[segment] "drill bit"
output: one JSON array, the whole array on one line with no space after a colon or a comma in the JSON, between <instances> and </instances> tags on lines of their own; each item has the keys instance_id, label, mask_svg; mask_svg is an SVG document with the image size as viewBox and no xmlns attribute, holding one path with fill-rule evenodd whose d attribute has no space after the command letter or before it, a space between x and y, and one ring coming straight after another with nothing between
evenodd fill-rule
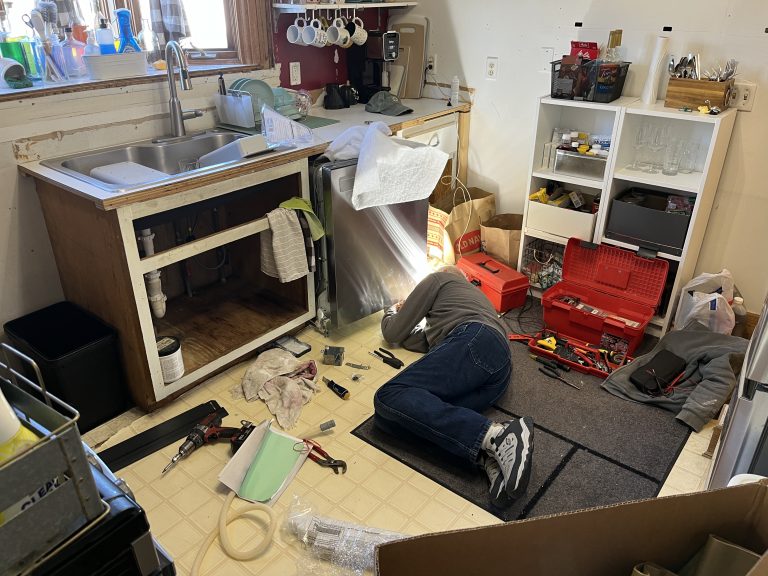
<instances>
[{"instance_id":1,"label":"drill bit","mask_svg":"<svg viewBox=\"0 0 768 576\"><path fill-rule=\"evenodd\" d=\"M163 469L161 475L163 475L176 465L179 460L181 460L182 456L180 453L177 453L171 460L167 466Z\"/></svg>"}]
</instances>

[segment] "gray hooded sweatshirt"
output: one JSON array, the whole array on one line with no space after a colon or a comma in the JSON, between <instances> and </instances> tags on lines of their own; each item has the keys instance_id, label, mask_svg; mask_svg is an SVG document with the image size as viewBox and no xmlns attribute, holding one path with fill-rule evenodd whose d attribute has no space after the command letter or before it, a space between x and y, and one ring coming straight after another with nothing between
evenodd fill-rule
<instances>
[{"instance_id":1,"label":"gray hooded sweatshirt","mask_svg":"<svg viewBox=\"0 0 768 576\"><path fill-rule=\"evenodd\" d=\"M697 432L715 416L729 397L736 383L736 374L740 371L748 341L742 338L711 332L701 323L693 322L683 329L667 333L650 353L636 358L632 363L617 370L607 378L602 387L614 395L627 399L654 405L678 413L676 417ZM655 354L664 348L685 360L686 364L685 374L669 395L653 397L639 391L630 380L631 373L649 363Z\"/></svg>"}]
</instances>

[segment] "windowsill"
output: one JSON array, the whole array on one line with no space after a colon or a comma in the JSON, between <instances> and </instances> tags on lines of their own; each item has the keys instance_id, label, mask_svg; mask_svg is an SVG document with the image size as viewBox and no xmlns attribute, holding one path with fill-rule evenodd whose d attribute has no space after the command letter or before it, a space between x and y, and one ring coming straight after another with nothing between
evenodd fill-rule
<instances>
[{"instance_id":1,"label":"windowsill","mask_svg":"<svg viewBox=\"0 0 768 576\"><path fill-rule=\"evenodd\" d=\"M126 78L94 81L88 78L82 78L62 83L52 83L44 85L39 83L29 88L21 89L0 88L0 102L34 98L66 93L82 92L107 88L119 87L162 82L166 81L167 75L166 70L148 72L146 75ZM197 77L214 76L220 73L245 72L261 69L255 65L231 64L210 64L208 65L190 65L190 77Z\"/></svg>"}]
</instances>

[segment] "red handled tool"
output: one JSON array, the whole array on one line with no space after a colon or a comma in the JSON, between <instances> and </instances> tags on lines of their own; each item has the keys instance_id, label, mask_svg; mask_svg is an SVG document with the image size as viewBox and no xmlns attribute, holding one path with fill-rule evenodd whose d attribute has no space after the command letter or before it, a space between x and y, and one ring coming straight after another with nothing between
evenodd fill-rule
<instances>
[{"instance_id":1,"label":"red handled tool","mask_svg":"<svg viewBox=\"0 0 768 576\"><path fill-rule=\"evenodd\" d=\"M331 458L329 454L316 442L310 439L302 439L309 449L308 458L322 466L330 468L337 474L341 473L342 474L346 473L347 465L345 461Z\"/></svg>"}]
</instances>

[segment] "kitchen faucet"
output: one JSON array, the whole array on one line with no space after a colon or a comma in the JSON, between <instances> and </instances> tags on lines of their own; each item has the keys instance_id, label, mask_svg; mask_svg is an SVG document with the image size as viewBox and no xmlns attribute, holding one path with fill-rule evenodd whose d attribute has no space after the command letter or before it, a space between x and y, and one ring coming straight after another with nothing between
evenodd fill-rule
<instances>
[{"instance_id":1,"label":"kitchen faucet","mask_svg":"<svg viewBox=\"0 0 768 576\"><path fill-rule=\"evenodd\" d=\"M169 93L170 97L169 104L169 111L171 126L171 137L185 137L186 133L184 124L184 120L199 117L203 114L202 110L192 110L186 111L182 110L180 101L177 95L174 74L174 67L173 63L174 55L179 68L179 79L182 90L191 90L192 86L187 63L186 58L178 42L171 40L166 43L165 50L165 59L167 67L167 74Z\"/></svg>"}]
</instances>

